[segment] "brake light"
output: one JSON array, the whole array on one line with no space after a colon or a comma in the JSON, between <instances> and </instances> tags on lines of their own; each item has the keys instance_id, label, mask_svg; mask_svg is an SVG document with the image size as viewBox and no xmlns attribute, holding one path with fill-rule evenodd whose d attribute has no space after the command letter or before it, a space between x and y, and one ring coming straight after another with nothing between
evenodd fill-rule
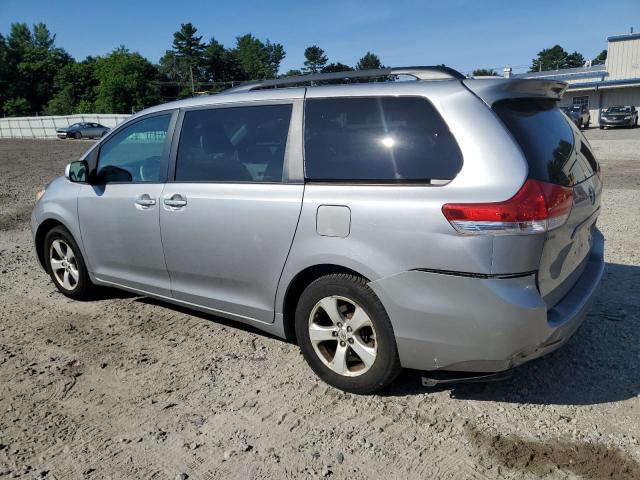
<instances>
[{"instance_id":1,"label":"brake light","mask_svg":"<svg viewBox=\"0 0 640 480\"><path fill-rule=\"evenodd\" d=\"M467 234L486 234L493 235L516 234L534 234L552 230L564 224L569 216L573 203L573 189L535 180L529 178L517 193L510 199L502 202L488 203L475 203L445 204L442 208L443 213L452 226L460 233Z\"/></svg>"}]
</instances>

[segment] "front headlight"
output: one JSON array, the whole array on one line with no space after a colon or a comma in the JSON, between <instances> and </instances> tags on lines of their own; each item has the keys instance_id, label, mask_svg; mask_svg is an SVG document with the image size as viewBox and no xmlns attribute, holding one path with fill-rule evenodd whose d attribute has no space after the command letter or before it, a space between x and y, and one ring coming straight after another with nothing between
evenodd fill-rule
<instances>
[{"instance_id":1,"label":"front headlight","mask_svg":"<svg viewBox=\"0 0 640 480\"><path fill-rule=\"evenodd\" d=\"M50 180L43 188L37 192L36 193L36 203L42 198L45 192L50 185L53 181L54 180Z\"/></svg>"},{"instance_id":2,"label":"front headlight","mask_svg":"<svg viewBox=\"0 0 640 480\"><path fill-rule=\"evenodd\" d=\"M630 115L626 116L624 118L625 120L629 120L633 117Z\"/></svg>"}]
</instances>

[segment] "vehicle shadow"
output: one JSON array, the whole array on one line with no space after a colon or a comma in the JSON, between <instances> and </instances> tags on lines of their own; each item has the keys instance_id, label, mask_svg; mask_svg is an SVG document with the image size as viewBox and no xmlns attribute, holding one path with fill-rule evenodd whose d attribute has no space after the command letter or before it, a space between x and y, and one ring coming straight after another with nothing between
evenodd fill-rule
<instances>
[{"instance_id":1,"label":"vehicle shadow","mask_svg":"<svg viewBox=\"0 0 640 480\"><path fill-rule=\"evenodd\" d=\"M544 357L518 367L509 379L491 382L447 384L424 388L421 383L422 372L407 369L381 395L386 396L399 396L423 394L440 391L449 391L452 398L534 404L585 405L619 401L640 395L640 297L640 266L607 263L604 278L591 311L583 324L572 338L560 349ZM148 297L138 297L136 301L170 309L233 328L284 341L249 325ZM100 289L99 298L129 298L137 295L114 289Z\"/></svg>"},{"instance_id":2,"label":"vehicle shadow","mask_svg":"<svg viewBox=\"0 0 640 480\"><path fill-rule=\"evenodd\" d=\"M138 302L170 309L181 313L232 328L240 330L285 342L285 340L258 329L252 325L243 323L212 314L192 309L171 303L162 300L149 297L139 297L134 301Z\"/></svg>"},{"instance_id":3,"label":"vehicle shadow","mask_svg":"<svg viewBox=\"0 0 640 480\"><path fill-rule=\"evenodd\" d=\"M420 386L420 372L407 371L386 391L385 395L406 395L438 391L449 391L452 398L536 404L585 405L619 401L640 395L640 300L640 266L607 263L604 278L591 311L583 324L576 333L563 347L547 356L518 367L510 379L496 382L447 384L431 388Z\"/></svg>"}]
</instances>

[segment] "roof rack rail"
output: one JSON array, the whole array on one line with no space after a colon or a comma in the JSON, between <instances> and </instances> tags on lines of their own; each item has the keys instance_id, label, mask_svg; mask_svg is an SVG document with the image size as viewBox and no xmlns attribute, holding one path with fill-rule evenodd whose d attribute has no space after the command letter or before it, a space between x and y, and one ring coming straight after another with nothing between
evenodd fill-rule
<instances>
[{"instance_id":1,"label":"roof rack rail","mask_svg":"<svg viewBox=\"0 0 640 480\"><path fill-rule=\"evenodd\" d=\"M462 79L466 78L463 74L451 68L444 66L415 66L412 67L387 68L311 74L287 77L278 79L247 82L235 87L226 90L222 93L232 93L255 90L265 88L276 88L280 86L293 85L301 83L315 82L333 80L346 80L360 78L371 78L398 75L405 75L412 76L418 80L431 80Z\"/></svg>"}]
</instances>

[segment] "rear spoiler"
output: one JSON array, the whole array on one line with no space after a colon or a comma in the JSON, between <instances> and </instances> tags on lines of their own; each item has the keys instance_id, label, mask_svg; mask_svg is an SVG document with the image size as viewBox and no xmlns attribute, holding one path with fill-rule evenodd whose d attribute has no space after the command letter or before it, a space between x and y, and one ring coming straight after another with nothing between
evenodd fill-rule
<instances>
[{"instance_id":1,"label":"rear spoiler","mask_svg":"<svg viewBox=\"0 0 640 480\"><path fill-rule=\"evenodd\" d=\"M490 107L496 102L500 100L512 98L529 98L533 97L542 98L549 98L555 100L561 99L568 85L564 82L552 80L524 79L508 79L489 78L485 79L468 79L461 81L468 89L486 103Z\"/></svg>"}]
</instances>

